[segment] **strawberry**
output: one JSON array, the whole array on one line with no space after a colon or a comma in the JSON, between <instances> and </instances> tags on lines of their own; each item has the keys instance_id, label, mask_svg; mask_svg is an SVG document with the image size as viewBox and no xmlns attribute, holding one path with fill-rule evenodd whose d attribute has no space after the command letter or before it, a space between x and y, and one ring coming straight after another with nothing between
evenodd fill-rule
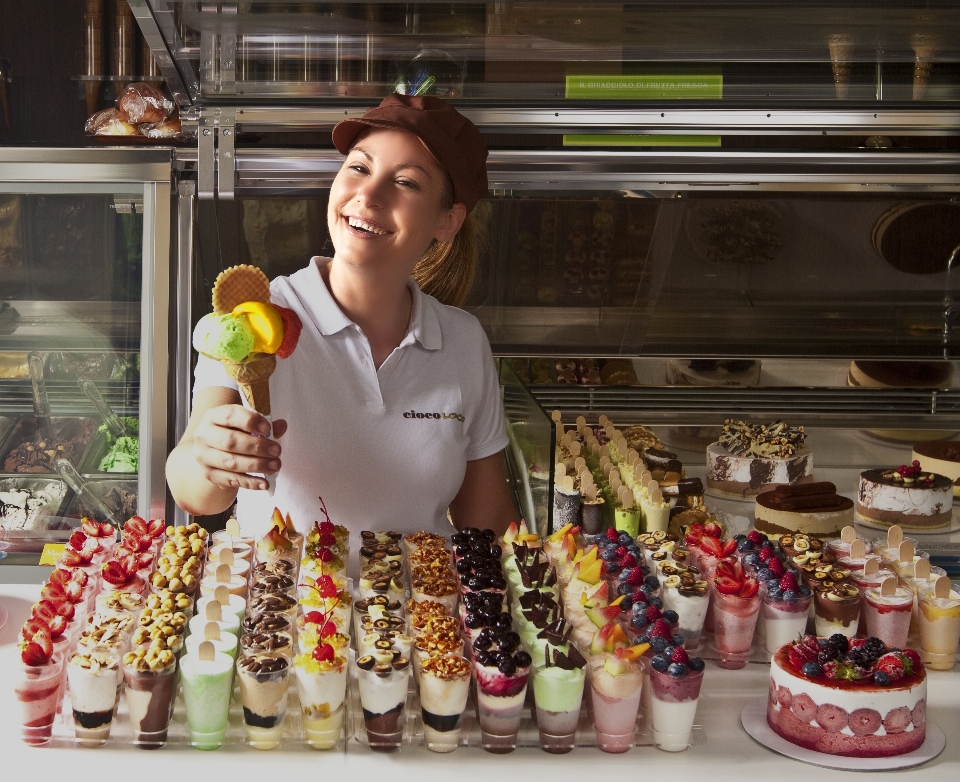
<instances>
[{"instance_id":1,"label":"strawberry","mask_svg":"<svg viewBox=\"0 0 960 782\"><path fill-rule=\"evenodd\" d=\"M848 646L850 650L858 648L866 644L867 639L855 637L848 640Z\"/></svg>"},{"instance_id":2,"label":"strawberry","mask_svg":"<svg viewBox=\"0 0 960 782\"><path fill-rule=\"evenodd\" d=\"M31 641L37 632L42 631L50 633L50 628L47 622L40 618L32 616L24 624L21 630L21 635L24 641Z\"/></svg>"},{"instance_id":3,"label":"strawberry","mask_svg":"<svg viewBox=\"0 0 960 782\"><path fill-rule=\"evenodd\" d=\"M48 579L48 583L52 583L56 584L62 588L71 581L71 572L62 568L58 568L52 571Z\"/></svg>"},{"instance_id":4,"label":"strawberry","mask_svg":"<svg viewBox=\"0 0 960 782\"><path fill-rule=\"evenodd\" d=\"M710 536L704 536L699 543L701 550L707 554L714 557L719 558L723 557L722 547L718 539Z\"/></svg>"},{"instance_id":5,"label":"strawberry","mask_svg":"<svg viewBox=\"0 0 960 782\"><path fill-rule=\"evenodd\" d=\"M736 539L730 538L722 543L721 556L726 557L731 556L736 553L737 544Z\"/></svg>"},{"instance_id":6,"label":"strawberry","mask_svg":"<svg viewBox=\"0 0 960 782\"><path fill-rule=\"evenodd\" d=\"M126 557L122 560L111 560L105 563L101 567L101 574L103 579L109 583L118 586L124 586L130 583L133 579L136 570L135 564L131 571L126 565Z\"/></svg>"},{"instance_id":7,"label":"strawberry","mask_svg":"<svg viewBox=\"0 0 960 782\"><path fill-rule=\"evenodd\" d=\"M754 545L759 546L766 540L765 536L757 530L751 530L747 535L747 539L751 541Z\"/></svg>"},{"instance_id":8,"label":"strawberry","mask_svg":"<svg viewBox=\"0 0 960 782\"><path fill-rule=\"evenodd\" d=\"M133 516L124 524L123 529L124 535L130 534L139 537L144 535L147 530L147 525L145 520L141 517L137 516Z\"/></svg>"},{"instance_id":9,"label":"strawberry","mask_svg":"<svg viewBox=\"0 0 960 782\"><path fill-rule=\"evenodd\" d=\"M797 591L798 587L796 574L792 571L788 571L781 578L779 584L780 589L784 591Z\"/></svg>"},{"instance_id":10,"label":"strawberry","mask_svg":"<svg viewBox=\"0 0 960 782\"><path fill-rule=\"evenodd\" d=\"M83 589L78 581L71 581L65 586L64 591L66 598L66 604L76 604L82 601L83 595Z\"/></svg>"},{"instance_id":11,"label":"strawberry","mask_svg":"<svg viewBox=\"0 0 960 782\"><path fill-rule=\"evenodd\" d=\"M723 531L721 527L717 522L709 521L704 526L704 534L712 538L721 539Z\"/></svg>"},{"instance_id":12,"label":"strawberry","mask_svg":"<svg viewBox=\"0 0 960 782\"><path fill-rule=\"evenodd\" d=\"M57 638L62 636L67 626L67 620L65 617L58 615L51 620L49 627L49 633L51 638Z\"/></svg>"},{"instance_id":13,"label":"strawberry","mask_svg":"<svg viewBox=\"0 0 960 782\"><path fill-rule=\"evenodd\" d=\"M875 664L875 670L882 671L887 674L892 682L896 682L905 675L905 664L898 653L888 652L880 657Z\"/></svg>"},{"instance_id":14,"label":"strawberry","mask_svg":"<svg viewBox=\"0 0 960 782\"><path fill-rule=\"evenodd\" d=\"M147 525L147 532L151 538L159 538L165 533L165 523L163 519L152 519Z\"/></svg>"},{"instance_id":15,"label":"strawberry","mask_svg":"<svg viewBox=\"0 0 960 782\"><path fill-rule=\"evenodd\" d=\"M743 582L738 594L739 597L746 598L752 597L758 593L759 589L759 582L755 579L751 577L747 577Z\"/></svg>"},{"instance_id":16,"label":"strawberry","mask_svg":"<svg viewBox=\"0 0 960 782\"><path fill-rule=\"evenodd\" d=\"M805 643L800 642L791 644L788 648L788 657L791 665L797 672L801 671L803 665L808 662L812 662L816 663L818 660L818 650L814 641L814 649Z\"/></svg>"},{"instance_id":17,"label":"strawberry","mask_svg":"<svg viewBox=\"0 0 960 782\"><path fill-rule=\"evenodd\" d=\"M644 579L644 574L638 567L629 573L626 578L626 583L634 587L642 586Z\"/></svg>"},{"instance_id":18,"label":"strawberry","mask_svg":"<svg viewBox=\"0 0 960 782\"><path fill-rule=\"evenodd\" d=\"M38 630L33 636L30 643L38 646L47 660L50 658L53 652L53 646L51 638L48 632L43 630Z\"/></svg>"},{"instance_id":19,"label":"strawberry","mask_svg":"<svg viewBox=\"0 0 960 782\"><path fill-rule=\"evenodd\" d=\"M326 643L322 643L315 647L312 653L312 658L318 662L332 662L336 657L335 651L332 645Z\"/></svg>"},{"instance_id":20,"label":"strawberry","mask_svg":"<svg viewBox=\"0 0 960 782\"><path fill-rule=\"evenodd\" d=\"M56 584L47 583L41 590L41 600L46 600L50 602L55 606L67 601L67 596L63 587Z\"/></svg>"},{"instance_id":21,"label":"strawberry","mask_svg":"<svg viewBox=\"0 0 960 782\"><path fill-rule=\"evenodd\" d=\"M674 651L670 658L671 662L676 663L689 664L689 657L686 651L681 645L677 647L675 647Z\"/></svg>"},{"instance_id":22,"label":"strawberry","mask_svg":"<svg viewBox=\"0 0 960 782\"><path fill-rule=\"evenodd\" d=\"M122 550L134 553L141 553L149 550L153 544L152 539L148 536L137 533L130 533L125 530L123 534L123 539L121 543Z\"/></svg>"},{"instance_id":23,"label":"strawberry","mask_svg":"<svg viewBox=\"0 0 960 782\"><path fill-rule=\"evenodd\" d=\"M605 533L607 539L612 542L616 542L619 538L619 532L614 528L608 528Z\"/></svg>"},{"instance_id":24,"label":"strawberry","mask_svg":"<svg viewBox=\"0 0 960 782\"><path fill-rule=\"evenodd\" d=\"M61 556L59 563L65 568L71 568L84 567L90 564L92 557L87 558L81 553L70 548L66 548Z\"/></svg>"},{"instance_id":25,"label":"strawberry","mask_svg":"<svg viewBox=\"0 0 960 782\"><path fill-rule=\"evenodd\" d=\"M773 557L768 561L767 565L770 571L776 578L780 578L786 573L782 562L778 557Z\"/></svg>"},{"instance_id":26,"label":"strawberry","mask_svg":"<svg viewBox=\"0 0 960 782\"><path fill-rule=\"evenodd\" d=\"M650 605L645 609L644 615L648 622L648 623L652 623L662 618L662 613L660 609L654 605Z\"/></svg>"},{"instance_id":27,"label":"strawberry","mask_svg":"<svg viewBox=\"0 0 960 782\"><path fill-rule=\"evenodd\" d=\"M672 636L672 633L669 624L661 618L655 621L648 632L649 638L662 637L669 640Z\"/></svg>"},{"instance_id":28,"label":"strawberry","mask_svg":"<svg viewBox=\"0 0 960 782\"><path fill-rule=\"evenodd\" d=\"M724 576L730 578L736 578L732 560L728 559L723 559L718 562L716 568L716 576Z\"/></svg>"},{"instance_id":29,"label":"strawberry","mask_svg":"<svg viewBox=\"0 0 960 782\"><path fill-rule=\"evenodd\" d=\"M832 660L826 662L822 665L824 676L829 679L836 679L840 678L840 666L836 661Z\"/></svg>"},{"instance_id":30,"label":"strawberry","mask_svg":"<svg viewBox=\"0 0 960 782\"><path fill-rule=\"evenodd\" d=\"M688 529L685 536L686 542L690 545L696 545L700 542L704 535L704 525L697 523L693 523Z\"/></svg>"},{"instance_id":31,"label":"strawberry","mask_svg":"<svg viewBox=\"0 0 960 782\"><path fill-rule=\"evenodd\" d=\"M731 577L718 575L715 580L715 584L717 589L721 594L732 595L738 594L741 588L741 583Z\"/></svg>"},{"instance_id":32,"label":"strawberry","mask_svg":"<svg viewBox=\"0 0 960 782\"><path fill-rule=\"evenodd\" d=\"M21 651L21 659L24 664L30 666L41 666L46 665L49 661L50 657L44 653L43 647L34 641L30 641L22 646Z\"/></svg>"},{"instance_id":33,"label":"strawberry","mask_svg":"<svg viewBox=\"0 0 960 782\"><path fill-rule=\"evenodd\" d=\"M58 607L47 600L42 600L34 605L31 612L32 616L41 620L48 625L53 618L58 615Z\"/></svg>"},{"instance_id":34,"label":"strawberry","mask_svg":"<svg viewBox=\"0 0 960 782\"><path fill-rule=\"evenodd\" d=\"M914 649L905 649L901 651L901 655L905 658L905 662L909 662L911 666L911 671L914 672L921 670L921 662L919 654Z\"/></svg>"},{"instance_id":35,"label":"strawberry","mask_svg":"<svg viewBox=\"0 0 960 782\"><path fill-rule=\"evenodd\" d=\"M88 518L83 518L81 525L81 529L87 536L98 537L100 530L100 525L95 521Z\"/></svg>"},{"instance_id":36,"label":"strawberry","mask_svg":"<svg viewBox=\"0 0 960 782\"><path fill-rule=\"evenodd\" d=\"M68 546L76 551L81 551L88 538L82 531L75 531L70 537L68 541Z\"/></svg>"},{"instance_id":37,"label":"strawberry","mask_svg":"<svg viewBox=\"0 0 960 782\"><path fill-rule=\"evenodd\" d=\"M74 603L70 602L66 602L56 608L57 615L67 620L68 622L74 618L76 609Z\"/></svg>"}]
</instances>

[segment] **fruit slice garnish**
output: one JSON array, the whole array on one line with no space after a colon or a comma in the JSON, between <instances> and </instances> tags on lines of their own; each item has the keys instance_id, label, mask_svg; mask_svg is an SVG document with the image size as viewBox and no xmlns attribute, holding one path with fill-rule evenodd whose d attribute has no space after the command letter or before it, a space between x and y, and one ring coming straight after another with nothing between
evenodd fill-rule
<instances>
[{"instance_id":1,"label":"fruit slice garnish","mask_svg":"<svg viewBox=\"0 0 960 782\"><path fill-rule=\"evenodd\" d=\"M757 594L759 590L759 582L755 579L751 577L747 577L743 582L738 594L741 598L750 598Z\"/></svg>"},{"instance_id":2,"label":"fruit slice garnish","mask_svg":"<svg viewBox=\"0 0 960 782\"><path fill-rule=\"evenodd\" d=\"M24 624L21 630L21 637L27 642L31 641L36 633L42 631L50 634L50 627L48 623L42 619L32 615ZM50 619L58 618L55 616Z\"/></svg>"},{"instance_id":3,"label":"fruit slice garnish","mask_svg":"<svg viewBox=\"0 0 960 782\"><path fill-rule=\"evenodd\" d=\"M718 575L715 581L716 588L720 593L728 595L734 595L738 594L741 588L741 583L735 579L727 576Z\"/></svg>"}]
</instances>

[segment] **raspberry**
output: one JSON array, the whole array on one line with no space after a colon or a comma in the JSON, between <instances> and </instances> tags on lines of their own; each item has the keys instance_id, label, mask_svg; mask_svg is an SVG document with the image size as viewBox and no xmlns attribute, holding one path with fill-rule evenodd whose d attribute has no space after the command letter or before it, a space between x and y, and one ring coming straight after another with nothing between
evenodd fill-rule
<instances>
[{"instance_id":1,"label":"raspberry","mask_svg":"<svg viewBox=\"0 0 960 782\"><path fill-rule=\"evenodd\" d=\"M637 564L636 558L632 554L628 553L622 558L621 565L624 569L629 568L635 568Z\"/></svg>"},{"instance_id":2,"label":"raspberry","mask_svg":"<svg viewBox=\"0 0 960 782\"><path fill-rule=\"evenodd\" d=\"M660 637L669 640L672 635L669 625L664 619L657 619L653 624L648 633L650 638Z\"/></svg>"},{"instance_id":3,"label":"raspberry","mask_svg":"<svg viewBox=\"0 0 960 782\"><path fill-rule=\"evenodd\" d=\"M635 568L626 576L626 583L633 587L638 587L643 584L644 576L642 570Z\"/></svg>"},{"instance_id":4,"label":"raspberry","mask_svg":"<svg viewBox=\"0 0 960 782\"><path fill-rule=\"evenodd\" d=\"M797 578L795 572L789 571L782 576L779 582L780 589L784 591L797 591L798 587Z\"/></svg>"},{"instance_id":5,"label":"raspberry","mask_svg":"<svg viewBox=\"0 0 960 782\"><path fill-rule=\"evenodd\" d=\"M616 557L621 559L627 555L628 551L626 547L621 545L616 548L615 551Z\"/></svg>"},{"instance_id":6,"label":"raspberry","mask_svg":"<svg viewBox=\"0 0 960 782\"><path fill-rule=\"evenodd\" d=\"M785 573L782 561L776 557L771 557L767 564L769 569L774 576L778 578L782 577Z\"/></svg>"},{"instance_id":7,"label":"raspberry","mask_svg":"<svg viewBox=\"0 0 960 782\"><path fill-rule=\"evenodd\" d=\"M662 615L661 610L657 607L653 605L649 605L646 609L644 613L645 618L651 623L661 619Z\"/></svg>"},{"instance_id":8,"label":"raspberry","mask_svg":"<svg viewBox=\"0 0 960 782\"><path fill-rule=\"evenodd\" d=\"M689 657L682 645L675 648L673 653L670 658L672 663L681 663L685 665L689 662Z\"/></svg>"},{"instance_id":9,"label":"raspberry","mask_svg":"<svg viewBox=\"0 0 960 782\"><path fill-rule=\"evenodd\" d=\"M747 535L747 539L749 540L757 546L760 546L764 542L765 538L763 534L756 530L751 530Z\"/></svg>"},{"instance_id":10,"label":"raspberry","mask_svg":"<svg viewBox=\"0 0 960 782\"><path fill-rule=\"evenodd\" d=\"M835 660L828 660L825 662L821 663L825 677L829 679L838 679L839 665Z\"/></svg>"},{"instance_id":11,"label":"raspberry","mask_svg":"<svg viewBox=\"0 0 960 782\"><path fill-rule=\"evenodd\" d=\"M765 548L761 548L757 553L758 558L762 562L766 562L771 559L774 555L772 549Z\"/></svg>"},{"instance_id":12,"label":"raspberry","mask_svg":"<svg viewBox=\"0 0 960 782\"><path fill-rule=\"evenodd\" d=\"M606 539L612 542L617 542L619 538L619 532L614 528L608 528L605 533Z\"/></svg>"}]
</instances>

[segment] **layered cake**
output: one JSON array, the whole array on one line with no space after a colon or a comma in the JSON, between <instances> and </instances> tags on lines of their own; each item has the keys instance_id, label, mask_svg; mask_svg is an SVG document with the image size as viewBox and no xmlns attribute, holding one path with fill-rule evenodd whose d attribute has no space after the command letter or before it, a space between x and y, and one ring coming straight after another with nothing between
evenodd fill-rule
<instances>
[{"instance_id":1,"label":"layered cake","mask_svg":"<svg viewBox=\"0 0 960 782\"><path fill-rule=\"evenodd\" d=\"M837 494L836 486L828 481L802 484L779 486L773 490L757 495L755 503L755 529L771 535L781 535L787 533L801 533L822 537L836 536L843 527L853 523L853 501Z\"/></svg>"},{"instance_id":2,"label":"layered cake","mask_svg":"<svg viewBox=\"0 0 960 782\"><path fill-rule=\"evenodd\" d=\"M920 748L925 738L926 676L918 654L912 650L892 650L877 638L848 640L838 634L824 639L809 635L783 646L772 657L767 716L769 726L786 741L814 751L849 757L886 757L904 754Z\"/></svg>"},{"instance_id":3,"label":"layered cake","mask_svg":"<svg viewBox=\"0 0 960 782\"><path fill-rule=\"evenodd\" d=\"M870 522L886 525L898 525L907 529L933 529L948 526L952 520L953 481L945 476L921 470L918 460L911 464L892 469L873 469L864 471L860 474L856 511L858 517Z\"/></svg>"},{"instance_id":4,"label":"layered cake","mask_svg":"<svg viewBox=\"0 0 960 782\"><path fill-rule=\"evenodd\" d=\"M912 459L918 461L922 470L945 476L954 481L953 492L955 497L960 496L960 442L943 440L917 443L913 448Z\"/></svg>"},{"instance_id":5,"label":"layered cake","mask_svg":"<svg viewBox=\"0 0 960 782\"><path fill-rule=\"evenodd\" d=\"M781 421L768 425L752 425L743 421L726 419L720 439L707 447L707 487L717 494L736 498L753 497L778 486L813 482L813 455L806 449L804 427L790 427Z\"/></svg>"}]
</instances>

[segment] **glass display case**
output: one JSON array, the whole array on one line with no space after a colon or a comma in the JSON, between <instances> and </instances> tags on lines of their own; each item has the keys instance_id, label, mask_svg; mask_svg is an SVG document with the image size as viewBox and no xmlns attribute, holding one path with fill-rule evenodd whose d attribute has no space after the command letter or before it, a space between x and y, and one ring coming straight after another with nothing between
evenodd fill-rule
<instances>
[{"instance_id":1,"label":"glass display case","mask_svg":"<svg viewBox=\"0 0 960 782\"><path fill-rule=\"evenodd\" d=\"M84 516L123 523L130 516L165 517L166 505L163 466L168 447L167 403L170 278L171 150L102 149L76 150L0 148L0 542L6 554L39 550L45 541L65 540Z\"/></svg>"}]
</instances>

